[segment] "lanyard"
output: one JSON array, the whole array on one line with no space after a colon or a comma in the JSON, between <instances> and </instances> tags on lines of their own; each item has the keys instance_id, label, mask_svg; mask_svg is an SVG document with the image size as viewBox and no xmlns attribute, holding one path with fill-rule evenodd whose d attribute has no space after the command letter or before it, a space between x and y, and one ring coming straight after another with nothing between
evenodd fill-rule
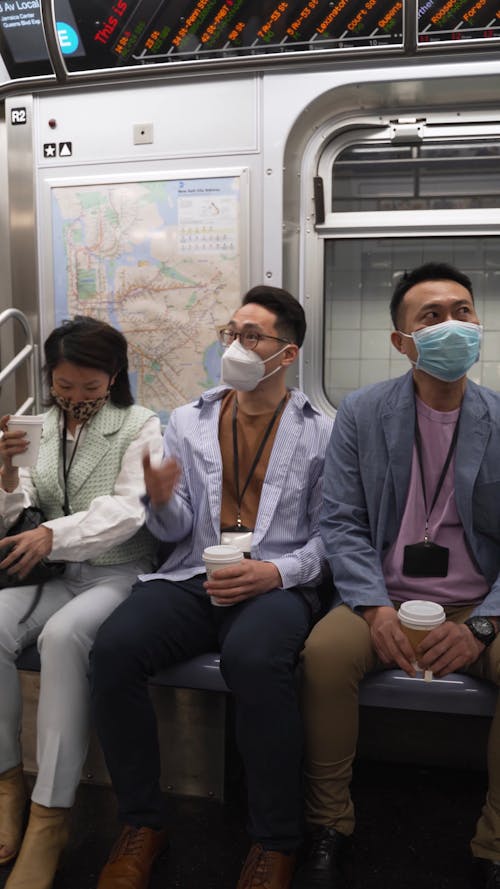
<instances>
[{"instance_id":1,"label":"lanyard","mask_svg":"<svg viewBox=\"0 0 500 889\"><path fill-rule=\"evenodd\" d=\"M67 481L74 459L80 439L81 433L85 424L85 420L81 425L75 442L69 463L67 466L67 415L64 411L64 416L62 442L62 456L64 488L64 500L62 506L64 515L66 516L70 514Z\"/></svg>"},{"instance_id":2,"label":"lanyard","mask_svg":"<svg viewBox=\"0 0 500 889\"><path fill-rule=\"evenodd\" d=\"M237 517L237 528L242 527L241 518L241 506L244 495L253 476L257 465L262 455L265 446L268 440L275 422L287 399L288 392L279 403L266 429L251 466L242 491L240 494L239 475L238 432L237 431L237 420L238 404L236 398L234 402L232 417L233 449L234 483L238 510Z\"/></svg>"},{"instance_id":3,"label":"lanyard","mask_svg":"<svg viewBox=\"0 0 500 889\"><path fill-rule=\"evenodd\" d=\"M460 416L457 420L448 452L438 480L429 510L427 507L422 451L422 444L418 421L418 416L416 416L415 423L415 444L417 452L420 470L421 481L425 512L426 517L425 522L425 527L424 542L428 542L428 524L430 516L435 506L449 468L453 453L457 442Z\"/></svg>"}]
</instances>

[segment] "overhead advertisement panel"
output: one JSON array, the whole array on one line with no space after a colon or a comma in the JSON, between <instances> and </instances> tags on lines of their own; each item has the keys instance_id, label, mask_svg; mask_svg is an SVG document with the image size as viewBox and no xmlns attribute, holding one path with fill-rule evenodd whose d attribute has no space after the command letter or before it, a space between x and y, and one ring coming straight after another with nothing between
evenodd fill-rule
<instances>
[{"instance_id":1,"label":"overhead advertisement panel","mask_svg":"<svg viewBox=\"0 0 500 889\"><path fill-rule=\"evenodd\" d=\"M403 47L403 0L273 0L269 3L258 0L55 0L57 33L65 63L70 72L162 63L219 59L253 55L385 47ZM51 73L41 20L40 0L0 0L0 48L11 76L16 77Z\"/></svg>"},{"instance_id":2,"label":"overhead advertisement panel","mask_svg":"<svg viewBox=\"0 0 500 889\"><path fill-rule=\"evenodd\" d=\"M500 5L499 0L418 0L418 46L425 46L436 42L445 43L456 43L460 41L484 41L498 40L500 36Z\"/></svg>"}]
</instances>

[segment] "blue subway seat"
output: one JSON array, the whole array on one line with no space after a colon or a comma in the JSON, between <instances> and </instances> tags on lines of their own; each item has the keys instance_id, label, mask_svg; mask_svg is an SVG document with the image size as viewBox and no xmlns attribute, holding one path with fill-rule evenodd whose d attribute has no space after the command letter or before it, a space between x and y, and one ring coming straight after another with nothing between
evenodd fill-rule
<instances>
[{"instance_id":1,"label":"blue subway seat","mask_svg":"<svg viewBox=\"0 0 500 889\"><path fill-rule=\"evenodd\" d=\"M218 653L205 653L180 663L161 669L150 681L155 685L222 692L230 692L220 672L220 657Z\"/></svg>"},{"instance_id":2,"label":"blue subway seat","mask_svg":"<svg viewBox=\"0 0 500 889\"><path fill-rule=\"evenodd\" d=\"M360 703L365 706L480 716L493 716L498 689L492 683L463 674L453 673L440 679L435 678L429 683L420 678L411 678L398 668L371 673L363 681L360 688ZM218 653L205 653L181 663L161 669L151 680L152 685L222 692L229 692L220 671L220 658ZM18 669L37 671L41 668L36 646L32 645L23 651L17 661Z\"/></svg>"},{"instance_id":3,"label":"blue subway seat","mask_svg":"<svg viewBox=\"0 0 500 889\"><path fill-rule=\"evenodd\" d=\"M220 657L218 653L209 653L200 655L181 663L161 669L151 680L154 685L222 692L229 692L228 688L222 677L220 670ZM20 670L31 671L40 671L40 660L36 645L29 646L22 652L17 660L17 665Z\"/></svg>"},{"instance_id":4,"label":"blue subway seat","mask_svg":"<svg viewBox=\"0 0 500 889\"><path fill-rule=\"evenodd\" d=\"M403 671L396 668L372 673L365 677L360 688L360 701L361 705L400 709L491 717L494 713L498 690L493 683L460 673L451 673L442 678L434 678L429 682L424 681L423 676L410 677Z\"/></svg>"}]
</instances>

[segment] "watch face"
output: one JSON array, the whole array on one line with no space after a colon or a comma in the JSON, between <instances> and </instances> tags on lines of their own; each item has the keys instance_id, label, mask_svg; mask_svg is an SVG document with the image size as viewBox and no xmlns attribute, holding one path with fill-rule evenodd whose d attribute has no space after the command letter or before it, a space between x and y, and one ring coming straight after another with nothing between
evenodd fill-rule
<instances>
[{"instance_id":1,"label":"watch face","mask_svg":"<svg viewBox=\"0 0 500 889\"><path fill-rule=\"evenodd\" d=\"M485 644L492 642L496 635L495 628L492 622L488 618L479 616L477 617L473 617L466 621L466 623L476 637Z\"/></svg>"},{"instance_id":2,"label":"watch face","mask_svg":"<svg viewBox=\"0 0 500 889\"><path fill-rule=\"evenodd\" d=\"M489 619L481 617L475 617L474 620L474 626L476 630L482 634L489 634L492 629L492 625Z\"/></svg>"}]
</instances>

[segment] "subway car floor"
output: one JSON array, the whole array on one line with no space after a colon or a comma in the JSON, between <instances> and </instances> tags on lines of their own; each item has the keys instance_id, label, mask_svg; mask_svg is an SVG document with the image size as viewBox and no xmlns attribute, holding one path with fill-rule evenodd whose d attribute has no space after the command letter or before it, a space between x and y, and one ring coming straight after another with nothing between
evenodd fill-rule
<instances>
[{"instance_id":1,"label":"subway car floor","mask_svg":"<svg viewBox=\"0 0 500 889\"><path fill-rule=\"evenodd\" d=\"M474 885L468 846L485 793L486 776L484 771L452 769L363 761L356 764L353 787L358 819L352 859L352 889L468 889ZM224 804L208 800L168 797L171 825L171 849L157 862L149 889L235 889L240 869L248 848L243 800L235 798ZM73 812L71 841L54 884L54 889L95 889L99 873L118 829L113 795L111 789L81 785ZM0 888L5 885L9 870L8 866L0 871Z\"/></svg>"}]
</instances>

